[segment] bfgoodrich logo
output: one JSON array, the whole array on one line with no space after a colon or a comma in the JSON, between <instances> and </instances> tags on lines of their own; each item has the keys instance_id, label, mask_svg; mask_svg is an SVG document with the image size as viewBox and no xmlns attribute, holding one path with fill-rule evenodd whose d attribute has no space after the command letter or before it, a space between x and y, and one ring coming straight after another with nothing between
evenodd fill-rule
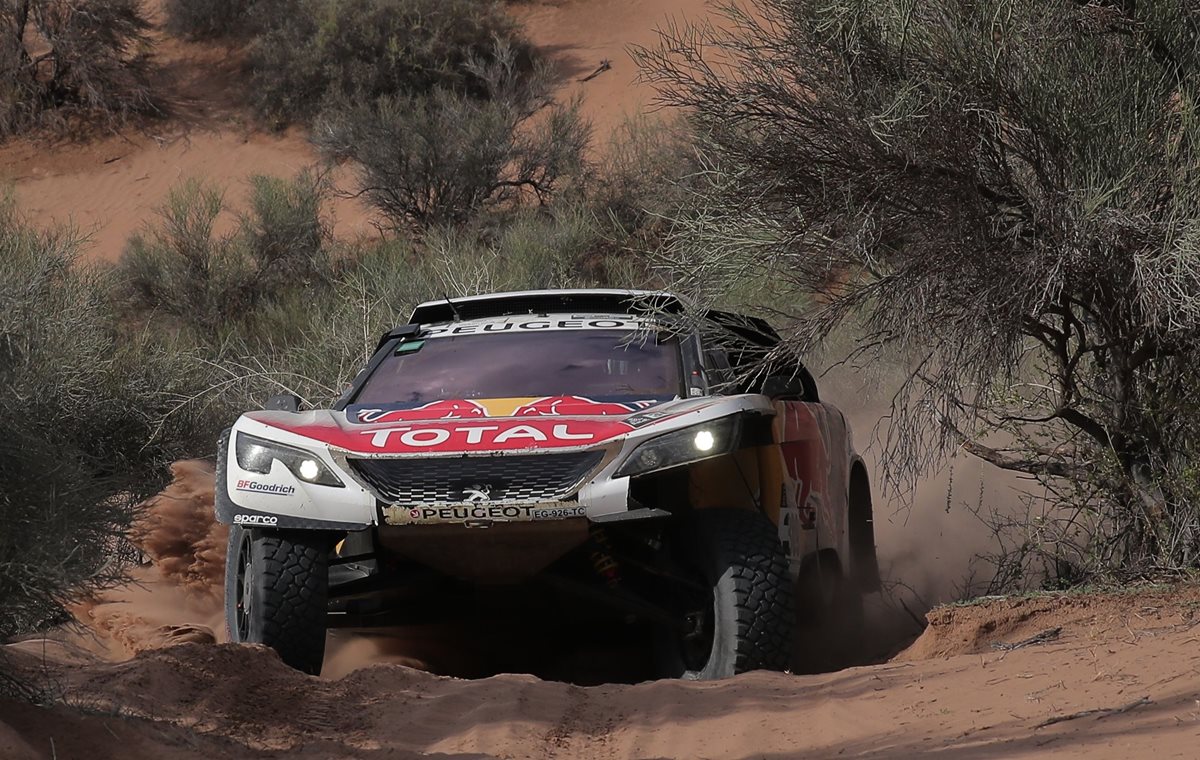
<instances>
[{"instance_id":1,"label":"bfgoodrich logo","mask_svg":"<svg viewBox=\"0 0 1200 760\"><path fill-rule=\"evenodd\" d=\"M274 495L293 495L296 490L295 486L276 484L267 484L252 480L238 480L236 490L244 492L258 493Z\"/></svg>"}]
</instances>

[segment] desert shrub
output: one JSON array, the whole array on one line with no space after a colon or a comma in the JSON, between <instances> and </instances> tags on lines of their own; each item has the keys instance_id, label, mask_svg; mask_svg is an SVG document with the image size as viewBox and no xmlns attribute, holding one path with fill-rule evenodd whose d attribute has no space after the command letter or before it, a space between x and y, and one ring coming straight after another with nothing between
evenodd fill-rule
<instances>
[{"instance_id":1,"label":"desert shrub","mask_svg":"<svg viewBox=\"0 0 1200 760\"><path fill-rule=\"evenodd\" d=\"M792 347L812 344L838 326L859 323L863 364L885 348L911 359L911 370L892 416L886 466L903 483L928 463L958 449L1037 480L1043 500L1019 541L1018 565L1034 561L1070 583L1111 574L1122 578L1200 565L1200 523L1193 467L1200 416L1193 400L1200 346L1200 186L1196 167L1195 66L1200 57L1200 40L1189 3L1010 0L998 3L763 0L753 14L730 7L727 24L667 29L656 48L640 51L645 74L698 125L705 180L696 212L679 218L670 259L683 284L707 301L721 301L747 282L774 282L813 307L793 310ZM1007 573L1019 583L1039 575L1018 567Z\"/></svg>"},{"instance_id":2,"label":"desert shrub","mask_svg":"<svg viewBox=\"0 0 1200 760\"><path fill-rule=\"evenodd\" d=\"M212 338L250 317L254 309L290 290L317 288L325 284L332 266L328 251L329 231L321 216L321 205L328 191L324 178L317 174L305 171L293 180L253 177L249 212L241 216L231 233L217 234L218 217L225 211L221 193L192 179L172 191L160 213L160 223L133 237L119 265L124 304L136 315L169 318L173 324Z\"/></svg>"},{"instance_id":3,"label":"desert shrub","mask_svg":"<svg viewBox=\"0 0 1200 760\"><path fill-rule=\"evenodd\" d=\"M315 127L313 140L331 157L356 161L363 197L384 213L395 228L417 227L464 222L484 207L532 199L543 204L565 179L580 171L589 131L574 104L542 106L545 102L529 88L502 86L486 100L443 89L419 95L381 97L377 101L327 108Z\"/></svg>"},{"instance_id":4,"label":"desert shrub","mask_svg":"<svg viewBox=\"0 0 1200 760\"><path fill-rule=\"evenodd\" d=\"M307 286L324 277L330 266L329 254L330 230L322 214L322 206L328 198L329 190L324 175L306 170L293 179L263 176L251 177L250 211L240 218L239 234L251 257L257 266L259 281L269 277L279 284Z\"/></svg>"},{"instance_id":5,"label":"desert shrub","mask_svg":"<svg viewBox=\"0 0 1200 760\"><path fill-rule=\"evenodd\" d=\"M66 604L122 576L123 570L114 550L132 514L132 505L161 486L166 464L212 434L187 410L172 415L185 371L183 361L165 347L131 336L119 337L108 301L109 277L79 260L80 238L68 232L39 232L22 223L8 202L0 203L0 394L6 400L0 406L0 525L0 640L60 619Z\"/></svg>"},{"instance_id":6,"label":"desert shrub","mask_svg":"<svg viewBox=\"0 0 1200 760\"><path fill-rule=\"evenodd\" d=\"M221 37L238 34L247 35L252 34L251 9L258 4L253 0L165 0L163 7L166 20L165 27L171 34L195 40Z\"/></svg>"},{"instance_id":7,"label":"desert shrub","mask_svg":"<svg viewBox=\"0 0 1200 760\"><path fill-rule=\"evenodd\" d=\"M593 256L600 257L604 244L602 231L589 210L581 206L564 204L563 206L515 214L495 230L482 236L470 226L451 226L431 229L422 236L423 255L431 264L427 297L460 296L499 291L591 286L599 284L600 275Z\"/></svg>"},{"instance_id":8,"label":"desert shrub","mask_svg":"<svg viewBox=\"0 0 1200 760\"><path fill-rule=\"evenodd\" d=\"M159 108L148 81L150 40L147 33L150 27L137 0L8 0L0 5L0 138L38 126L66 127L76 120L86 119L89 125L100 123L111 126L123 123L133 115L156 113Z\"/></svg>"},{"instance_id":9,"label":"desert shrub","mask_svg":"<svg viewBox=\"0 0 1200 760\"><path fill-rule=\"evenodd\" d=\"M197 345L189 380L194 389L190 403L223 420L257 405L273 393L290 392L312 405L328 405L373 352L378 336L388 328L407 322L413 308L422 301L494 291L627 284L630 280L611 281L595 252L602 244L593 215L580 205L520 211L496 228L477 225L458 225L428 229L420 236L400 236L380 242L364 243L340 253L340 264L326 288L283 291L219 337Z\"/></svg>"},{"instance_id":10,"label":"desert shrub","mask_svg":"<svg viewBox=\"0 0 1200 760\"><path fill-rule=\"evenodd\" d=\"M327 97L340 96L352 102L369 103L381 97L425 92L438 88L479 96L486 94L487 83L479 71L501 55L511 57L521 68L531 68L532 55L514 20L491 0L300 0L272 5L271 17L257 21L264 30L252 47L251 58L257 107L264 117L279 122L311 120Z\"/></svg>"},{"instance_id":11,"label":"desert shrub","mask_svg":"<svg viewBox=\"0 0 1200 760\"><path fill-rule=\"evenodd\" d=\"M684 120L673 121L641 115L626 120L616 128L610 136L591 179L587 192L589 202L597 211L629 233L659 226L664 220L686 205L691 184L700 169L692 142L692 136Z\"/></svg>"}]
</instances>

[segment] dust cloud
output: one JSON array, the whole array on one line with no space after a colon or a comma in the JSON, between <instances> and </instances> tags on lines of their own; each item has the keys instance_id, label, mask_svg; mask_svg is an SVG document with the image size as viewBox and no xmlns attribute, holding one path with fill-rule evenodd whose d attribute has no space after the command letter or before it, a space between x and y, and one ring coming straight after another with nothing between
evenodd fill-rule
<instances>
[{"instance_id":1,"label":"dust cloud","mask_svg":"<svg viewBox=\"0 0 1200 760\"><path fill-rule=\"evenodd\" d=\"M172 482L161 492L139 506L138 516L129 534L130 541L142 552L145 561L131 572L130 582L104 591L72 608L72 612L82 627L65 633L67 642L107 658L129 657L142 651L185 642L212 643L226 640L222 613L224 560L228 529L213 518L213 466L205 461L189 460L172 464Z\"/></svg>"},{"instance_id":2,"label":"dust cloud","mask_svg":"<svg viewBox=\"0 0 1200 760\"><path fill-rule=\"evenodd\" d=\"M130 540L144 552L164 580L200 597L211 597L221 601L228 528L214 519L214 469L211 463L199 459L175 462L171 467L173 479L169 486L141 506L141 513L130 531Z\"/></svg>"},{"instance_id":3,"label":"dust cloud","mask_svg":"<svg viewBox=\"0 0 1200 760\"><path fill-rule=\"evenodd\" d=\"M865 600L869 630L861 662L883 661L906 647L924 629L926 611L937 605L978 595L991 579L991 566L980 558L997 549L996 535L982 517L992 515L1017 515L1024 509L1022 498L1031 484L1013 473L1004 471L965 453L956 454L938 470L927 472L911 491L898 493L883 482L880 459L888 431L886 421L896 383L886 378L854 374L841 367L820 379L824 399L844 410L850 424L856 449L862 455L871 476L876 544L884 590Z\"/></svg>"}]
</instances>

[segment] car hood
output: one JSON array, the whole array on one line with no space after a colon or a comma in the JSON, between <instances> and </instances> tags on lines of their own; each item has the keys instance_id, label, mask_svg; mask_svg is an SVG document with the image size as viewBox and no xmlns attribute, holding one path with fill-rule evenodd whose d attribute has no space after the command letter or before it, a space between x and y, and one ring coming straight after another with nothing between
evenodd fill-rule
<instances>
[{"instance_id":1,"label":"car hood","mask_svg":"<svg viewBox=\"0 0 1200 760\"><path fill-rule=\"evenodd\" d=\"M360 455L462 454L583 447L601 444L641 428L662 424L670 419L715 403L715 398L621 401L588 399L580 397L438 401L411 408L403 405L350 405L344 411L320 410L302 413L267 411L247 413L244 417L267 426L318 441L338 450Z\"/></svg>"}]
</instances>

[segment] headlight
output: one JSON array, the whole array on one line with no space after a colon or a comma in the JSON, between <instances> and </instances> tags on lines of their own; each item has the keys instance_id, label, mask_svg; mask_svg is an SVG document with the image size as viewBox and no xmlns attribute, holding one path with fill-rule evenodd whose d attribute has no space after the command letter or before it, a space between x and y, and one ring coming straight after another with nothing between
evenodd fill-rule
<instances>
[{"instance_id":1,"label":"headlight","mask_svg":"<svg viewBox=\"0 0 1200 760\"><path fill-rule=\"evenodd\" d=\"M740 433L740 417L728 416L709 422L674 431L649 440L637 447L615 473L616 477L624 477L638 475L710 458L730 452L737 446Z\"/></svg>"},{"instance_id":2,"label":"headlight","mask_svg":"<svg viewBox=\"0 0 1200 760\"><path fill-rule=\"evenodd\" d=\"M298 478L311 483L336 487L345 487L339 478L332 472L314 455L302 449L291 447L239 432L237 438L235 451L238 464L242 469L263 474L270 474L273 461L278 460Z\"/></svg>"}]
</instances>

